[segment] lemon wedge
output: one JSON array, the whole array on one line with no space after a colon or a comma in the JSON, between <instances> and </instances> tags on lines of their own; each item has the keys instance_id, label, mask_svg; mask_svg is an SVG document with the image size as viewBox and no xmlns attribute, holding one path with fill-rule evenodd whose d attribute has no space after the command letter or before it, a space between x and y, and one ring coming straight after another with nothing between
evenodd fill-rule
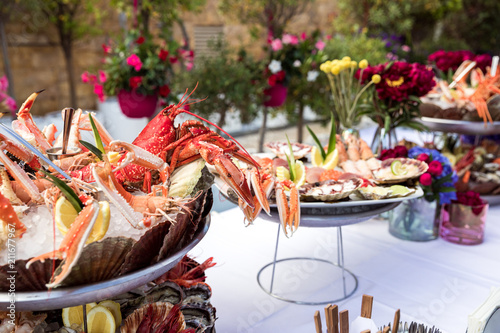
<instances>
[{"instance_id":1,"label":"lemon wedge","mask_svg":"<svg viewBox=\"0 0 500 333\"><path fill-rule=\"evenodd\" d=\"M97 305L90 310L87 315L88 331L90 333L115 333L116 329L116 325L114 317L111 311L107 309L107 308L103 306Z\"/></svg>"},{"instance_id":2,"label":"lemon wedge","mask_svg":"<svg viewBox=\"0 0 500 333\"><path fill-rule=\"evenodd\" d=\"M116 326L120 326L122 321L122 317L120 307L120 305L116 302L110 300L106 300L99 303L98 302L98 306L102 306L109 310L112 314L114 318Z\"/></svg>"},{"instance_id":3,"label":"lemon wedge","mask_svg":"<svg viewBox=\"0 0 500 333\"><path fill-rule=\"evenodd\" d=\"M107 153L107 156L108 160L110 163L114 163L118 162L121 156L118 152L111 151Z\"/></svg>"},{"instance_id":4,"label":"lemon wedge","mask_svg":"<svg viewBox=\"0 0 500 333\"><path fill-rule=\"evenodd\" d=\"M290 180L290 174L288 169L283 166L278 166L276 170L276 177L278 181Z\"/></svg>"},{"instance_id":5,"label":"lemon wedge","mask_svg":"<svg viewBox=\"0 0 500 333\"><path fill-rule=\"evenodd\" d=\"M61 196L56 203L54 211L56 225L61 234L65 235L68 231L78 215L75 209L69 201L63 196ZM110 220L110 208L109 203L105 201L101 201L99 204L100 208L98 216L90 235L86 242L87 244L101 239L104 237L108 229Z\"/></svg>"},{"instance_id":6,"label":"lemon wedge","mask_svg":"<svg viewBox=\"0 0 500 333\"><path fill-rule=\"evenodd\" d=\"M62 317L64 326L69 327L73 324L82 325L83 323L83 311L82 306L75 306L73 307L63 308L62 313ZM86 307L87 315L91 309L97 306L97 303L88 303L90 304L86 304Z\"/></svg>"},{"instance_id":7,"label":"lemon wedge","mask_svg":"<svg viewBox=\"0 0 500 333\"><path fill-rule=\"evenodd\" d=\"M297 188L305 184L306 178L306 172L305 167L302 161L296 161L295 164L295 177L294 184L295 184ZM290 173L288 169L282 166L278 166L276 170L276 177L278 181L290 180Z\"/></svg>"},{"instance_id":8,"label":"lemon wedge","mask_svg":"<svg viewBox=\"0 0 500 333\"><path fill-rule=\"evenodd\" d=\"M331 153L327 155L325 160L323 162L323 159L320 150L315 146L313 146L311 152L311 161L313 165L313 166L320 167L324 168L326 170L330 170L335 168L338 164L339 158L337 149L334 149Z\"/></svg>"},{"instance_id":9,"label":"lemon wedge","mask_svg":"<svg viewBox=\"0 0 500 333\"><path fill-rule=\"evenodd\" d=\"M391 173L392 171L393 175L398 176L406 175L408 171L407 171L400 160L394 160L391 164L390 169L391 167Z\"/></svg>"}]
</instances>

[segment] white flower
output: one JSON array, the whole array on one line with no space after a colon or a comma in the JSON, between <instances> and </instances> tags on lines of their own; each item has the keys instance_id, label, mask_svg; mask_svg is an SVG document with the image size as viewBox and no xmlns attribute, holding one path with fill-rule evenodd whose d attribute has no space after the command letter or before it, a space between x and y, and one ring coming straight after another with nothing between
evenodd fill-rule
<instances>
[{"instance_id":1,"label":"white flower","mask_svg":"<svg viewBox=\"0 0 500 333\"><path fill-rule=\"evenodd\" d=\"M301 65L301 64L300 60L295 60L293 64L294 67L300 67Z\"/></svg>"},{"instance_id":2,"label":"white flower","mask_svg":"<svg viewBox=\"0 0 500 333\"><path fill-rule=\"evenodd\" d=\"M281 62L276 60L272 60L270 64L268 66L269 70L274 74L280 72L282 69Z\"/></svg>"},{"instance_id":3,"label":"white flower","mask_svg":"<svg viewBox=\"0 0 500 333\"><path fill-rule=\"evenodd\" d=\"M319 72L317 71L309 71L307 74L307 80L308 82L312 82L316 81L317 77L319 76Z\"/></svg>"}]
</instances>

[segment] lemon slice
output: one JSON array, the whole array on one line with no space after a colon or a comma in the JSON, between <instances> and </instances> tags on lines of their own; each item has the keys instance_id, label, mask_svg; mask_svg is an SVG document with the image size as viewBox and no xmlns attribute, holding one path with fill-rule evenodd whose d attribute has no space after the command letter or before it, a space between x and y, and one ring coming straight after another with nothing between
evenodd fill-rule
<instances>
[{"instance_id":1,"label":"lemon slice","mask_svg":"<svg viewBox=\"0 0 500 333\"><path fill-rule=\"evenodd\" d=\"M112 151L107 153L108 160L110 163L114 163L118 162L121 156L118 152L114 152Z\"/></svg>"},{"instance_id":2,"label":"lemon slice","mask_svg":"<svg viewBox=\"0 0 500 333\"><path fill-rule=\"evenodd\" d=\"M122 317L120 307L120 305L116 302L110 300L106 300L99 303L98 306L102 306L108 309L112 314L114 318L116 326L120 326L122 321Z\"/></svg>"},{"instance_id":3,"label":"lemon slice","mask_svg":"<svg viewBox=\"0 0 500 333\"><path fill-rule=\"evenodd\" d=\"M392 171L393 175L398 176L406 175L408 171L407 171L400 160L394 160L391 164L391 173Z\"/></svg>"},{"instance_id":4,"label":"lemon slice","mask_svg":"<svg viewBox=\"0 0 500 333\"><path fill-rule=\"evenodd\" d=\"M114 317L111 311L107 309L107 308L103 306L97 305L90 310L87 315L88 329L88 333L115 333L116 329L116 325Z\"/></svg>"},{"instance_id":5,"label":"lemon slice","mask_svg":"<svg viewBox=\"0 0 500 333\"><path fill-rule=\"evenodd\" d=\"M276 170L276 177L278 181L290 180L290 174L288 169L283 166L278 166Z\"/></svg>"},{"instance_id":6,"label":"lemon slice","mask_svg":"<svg viewBox=\"0 0 500 333\"><path fill-rule=\"evenodd\" d=\"M305 167L302 161L296 161L295 166L295 178L294 182L297 188L305 184L306 178L306 172Z\"/></svg>"},{"instance_id":7,"label":"lemon slice","mask_svg":"<svg viewBox=\"0 0 500 333\"><path fill-rule=\"evenodd\" d=\"M83 323L83 311L82 306L75 306L73 307L63 308L62 313L62 317L64 326L69 327L73 324L82 325ZM86 304L86 307L87 315L91 309L97 306L96 302L92 303Z\"/></svg>"},{"instance_id":8,"label":"lemon slice","mask_svg":"<svg viewBox=\"0 0 500 333\"><path fill-rule=\"evenodd\" d=\"M54 212L56 225L60 232L64 235L66 234L78 215L75 209L67 199L63 195L57 200ZM90 235L86 242L87 244L101 239L104 237L108 229L110 220L110 210L109 203L105 201L101 201L99 204L100 208L98 216Z\"/></svg>"},{"instance_id":9,"label":"lemon slice","mask_svg":"<svg viewBox=\"0 0 500 333\"><path fill-rule=\"evenodd\" d=\"M338 158L338 153L337 149L333 150L330 154L327 155L325 160L323 162L323 159L320 150L315 146L313 146L311 152L311 161L313 165L314 166L321 167L325 169L326 170L330 170L335 168L338 164L339 156Z\"/></svg>"},{"instance_id":10,"label":"lemon slice","mask_svg":"<svg viewBox=\"0 0 500 333\"><path fill-rule=\"evenodd\" d=\"M406 196L411 190L407 187L400 185L394 185L390 187L391 192L392 190L392 195L395 196Z\"/></svg>"}]
</instances>

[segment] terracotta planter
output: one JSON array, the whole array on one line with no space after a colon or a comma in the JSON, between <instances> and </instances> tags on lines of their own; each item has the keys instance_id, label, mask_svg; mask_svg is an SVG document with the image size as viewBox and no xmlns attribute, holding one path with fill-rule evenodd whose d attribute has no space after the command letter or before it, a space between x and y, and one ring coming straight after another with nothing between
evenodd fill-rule
<instances>
[{"instance_id":1,"label":"terracotta planter","mask_svg":"<svg viewBox=\"0 0 500 333\"><path fill-rule=\"evenodd\" d=\"M264 102L264 106L271 107L277 107L281 106L285 102L287 95L287 87L284 86L280 84L276 84L276 85L271 87L264 90L264 94L266 95L268 99Z\"/></svg>"},{"instance_id":2,"label":"terracotta planter","mask_svg":"<svg viewBox=\"0 0 500 333\"><path fill-rule=\"evenodd\" d=\"M158 102L158 95L145 95L139 94L134 91L129 91L121 90L117 96L120 107L124 115L131 118L136 118L151 117L155 113Z\"/></svg>"}]
</instances>

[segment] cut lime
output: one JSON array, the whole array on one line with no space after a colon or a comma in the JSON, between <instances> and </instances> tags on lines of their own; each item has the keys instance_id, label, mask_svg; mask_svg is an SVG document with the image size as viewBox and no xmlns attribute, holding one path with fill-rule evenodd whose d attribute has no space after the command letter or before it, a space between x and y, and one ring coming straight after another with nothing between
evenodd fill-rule
<instances>
[{"instance_id":1,"label":"cut lime","mask_svg":"<svg viewBox=\"0 0 500 333\"><path fill-rule=\"evenodd\" d=\"M400 160L394 160L391 164L391 171L393 174L394 175L399 176L406 175L408 171L406 170L406 166L405 168Z\"/></svg>"},{"instance_id":2,"label":"cut lime","mask_svg":"<svg viewBox=\"0 0 500 333\"><path fill-rule=\"evenodd\" d=\"M392 190L392 195L395 196L404 196L408 194L408 193L412 191L407 187L400 185L394 185L390 187L391 192Z\"/></svg>"}]
</instances>

